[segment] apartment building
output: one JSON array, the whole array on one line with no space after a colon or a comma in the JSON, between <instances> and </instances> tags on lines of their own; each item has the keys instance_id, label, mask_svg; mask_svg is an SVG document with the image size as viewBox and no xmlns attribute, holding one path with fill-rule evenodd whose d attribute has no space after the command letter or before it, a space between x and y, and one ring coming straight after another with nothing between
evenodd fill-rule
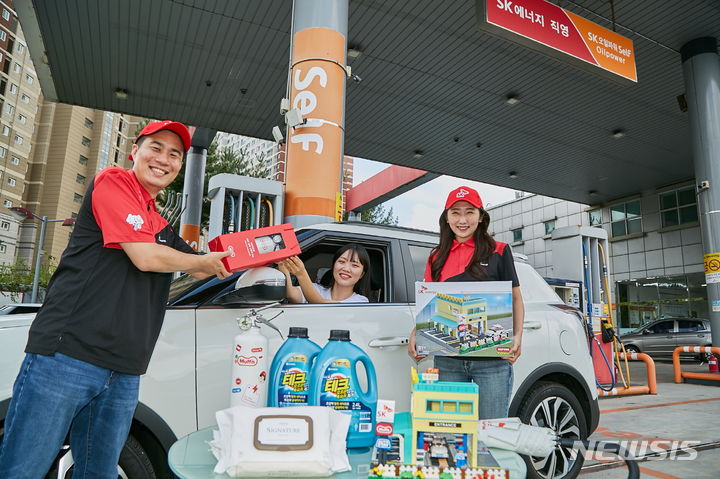
<instances>
[{"instance_id":1,"label":"apartment building","mask_svg":"<svg viewBox=\"0 0 720 479\"><path fill-rule=\"evenodd\" d=\"M13 263L16 255L16 241L19 225L8 213L7 207L23 206L22 201L26 186L26 181L29 171L34 123L41 94L39 84L13 5L12 1L0 1L0 205L0 263Z\"/></svg>"}]
</instances>

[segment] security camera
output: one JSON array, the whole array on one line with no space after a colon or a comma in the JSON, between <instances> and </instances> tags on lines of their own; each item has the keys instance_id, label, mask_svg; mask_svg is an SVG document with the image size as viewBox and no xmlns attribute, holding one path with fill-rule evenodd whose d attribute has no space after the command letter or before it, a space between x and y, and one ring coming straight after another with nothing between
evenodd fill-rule
<instances>
[{"instance_id":1,"label":"security camera","mask_svg":"<svg viewBox=\"0 0 720 479\"><path fill-rule=\"evenodd\" d=\"M290 104L289 99L285 98L282 98L280 104L280 114L283 115L287 113L290 109Z\"/></svg>"},{"instance_id":2,"label":"security camera","mask_svg":"<svg viewBox=\"0 0 720 479\"><path fill-rule=\"evenodd\" d=\"M285 114L285 118L286 124L290 127L294 127L303 124L304 120L301 114L299 109L292 109Z\"/></svg>"},{"instance_id":3,"label":"security camera","mask_svg":"<svg viewBox=\"0 0 720 479\"><path fill-rule=\"evenodd\" d=\"M359 75L355 74L353 74L352 73L351 78L354 82L359 83L363 80L362 79Z\"/></svg>"},{"instance_id":4,"label":"security camera","mask_svg":"<svg viewBox=\"0 0 720 479\"><path fill-rule=\"evenodd\" d=\"M272 129L272 134L274 139L276 143L280 144L284 142L284 137L279 127L275 125Z\"/></svg>"}]
</instances>

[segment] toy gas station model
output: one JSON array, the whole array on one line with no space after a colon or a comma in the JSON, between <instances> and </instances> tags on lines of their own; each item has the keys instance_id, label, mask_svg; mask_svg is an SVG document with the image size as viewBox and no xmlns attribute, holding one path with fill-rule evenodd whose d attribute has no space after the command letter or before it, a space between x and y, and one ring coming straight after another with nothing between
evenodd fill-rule
<instances>
[{"instance_id":1,"label":"toy gas station model","mask_svg":"<svg viewBox=\"0 0 720 479\"><path fill-rule=\"evenodd\" d=\"M478 430L477 410L478 406L478 386L473 383L438 381L437 370L431 369L419 376L415 369L411 367L412 383L411 411L406 422L405 413L395 414L396 427L394 433L404 439L398 442L404 450L399 456L404 463L388 464L375 464L370 471L370 478L473 479L478 478L505 479L509 477L508 471L500 467L484 445L477 440Z\"/></svg>"}]
</instances>

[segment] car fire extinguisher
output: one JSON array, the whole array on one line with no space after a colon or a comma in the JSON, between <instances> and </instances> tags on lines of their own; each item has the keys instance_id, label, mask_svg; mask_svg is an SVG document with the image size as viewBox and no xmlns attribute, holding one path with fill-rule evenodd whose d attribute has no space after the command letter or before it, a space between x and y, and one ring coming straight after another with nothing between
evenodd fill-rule
<instances>
[{"instance_id":1,"label":"car fire extinguisher","mask_svg":"<svg viewBox=\"0 0 720 479\"><path fill-rule=\"evenodd\" d=\"M261 324L276 330L282 336L279 330L269 322L273 319L267 320L262 317L259 311L279 304L275 303L264 307L250 310L245 316L237 318L238 327L241 331L234 339L232 371L230 394L230 407L240 405L255 407L265 407L267 403L268 347L268 340L260 331Z\"/></svg>"},{"instance_id":2,"label":"car fire extinguisher","mask_svg":"<svg viewBox=\"0 0 720 479\"><path fill-rule=\"evenodd\" d=\"M716 373L720 372L719 370L718 363L718 358L715 354L711 354L708 356L708 360L709 372L712 373Z\"/></svg>"}]
</instances>

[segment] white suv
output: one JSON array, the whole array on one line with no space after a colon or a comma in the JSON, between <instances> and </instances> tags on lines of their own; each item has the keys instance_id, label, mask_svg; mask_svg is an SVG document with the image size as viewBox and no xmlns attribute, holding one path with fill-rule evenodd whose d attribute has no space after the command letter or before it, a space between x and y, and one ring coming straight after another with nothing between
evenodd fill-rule
<instances>
[{"instance_id":1,"label":"white suv","mask_svg":"<svg viewBox=\"0 0 720 479\"><path fill-rule=\"evenodd\" d=\"M216 411L228 407L232 340L238 332L236 319L258 305L258 294L268 303L276 299L259 287L235 290L237 274L228 279L198 281L186 276L173 283L164 325L147 373L142 379L140 402L121 466L128 478L171 477L165 463L166 452L178 437L214 424ZM331 329L348 329L353 342L368 353L377 369L379 397L396 400L398 410L409 410L409 367L414 364L405 351L409 334L413 326L414 282L421 279L428 254L437 241L437 235L416 230L359 223L331 223L303 228L296 232L303 252L301 256L312 276L330 265L333 255L339 246L352 242L364 245L370 254L372 292L370 304L284 304L263 312L267 319L282 311L273 323L285 334L290 326L306 326L312 340L323 346ZM526 312L523 341L523 354L514 367L514 383L510 414L519 416L526 422L555 428L562 436L586 438L596 428L598 421L597 393L584 325L576 310L566 306L530 265L516 255L516 267L525 303ZM572 451L559 449L549 459L537 460L528 457L528 477L576 477L583 460ZM0 325L1 364L20 364L24 342L15 335L13 345L6 342ZM9 397L12 379L3 372L0 378L0 400ZM269 339L271 353L283 343L276 332L266 328L262 331ZM7 399L0 406L2 418L7 405Z\"/></svg>"}]
</instances>

